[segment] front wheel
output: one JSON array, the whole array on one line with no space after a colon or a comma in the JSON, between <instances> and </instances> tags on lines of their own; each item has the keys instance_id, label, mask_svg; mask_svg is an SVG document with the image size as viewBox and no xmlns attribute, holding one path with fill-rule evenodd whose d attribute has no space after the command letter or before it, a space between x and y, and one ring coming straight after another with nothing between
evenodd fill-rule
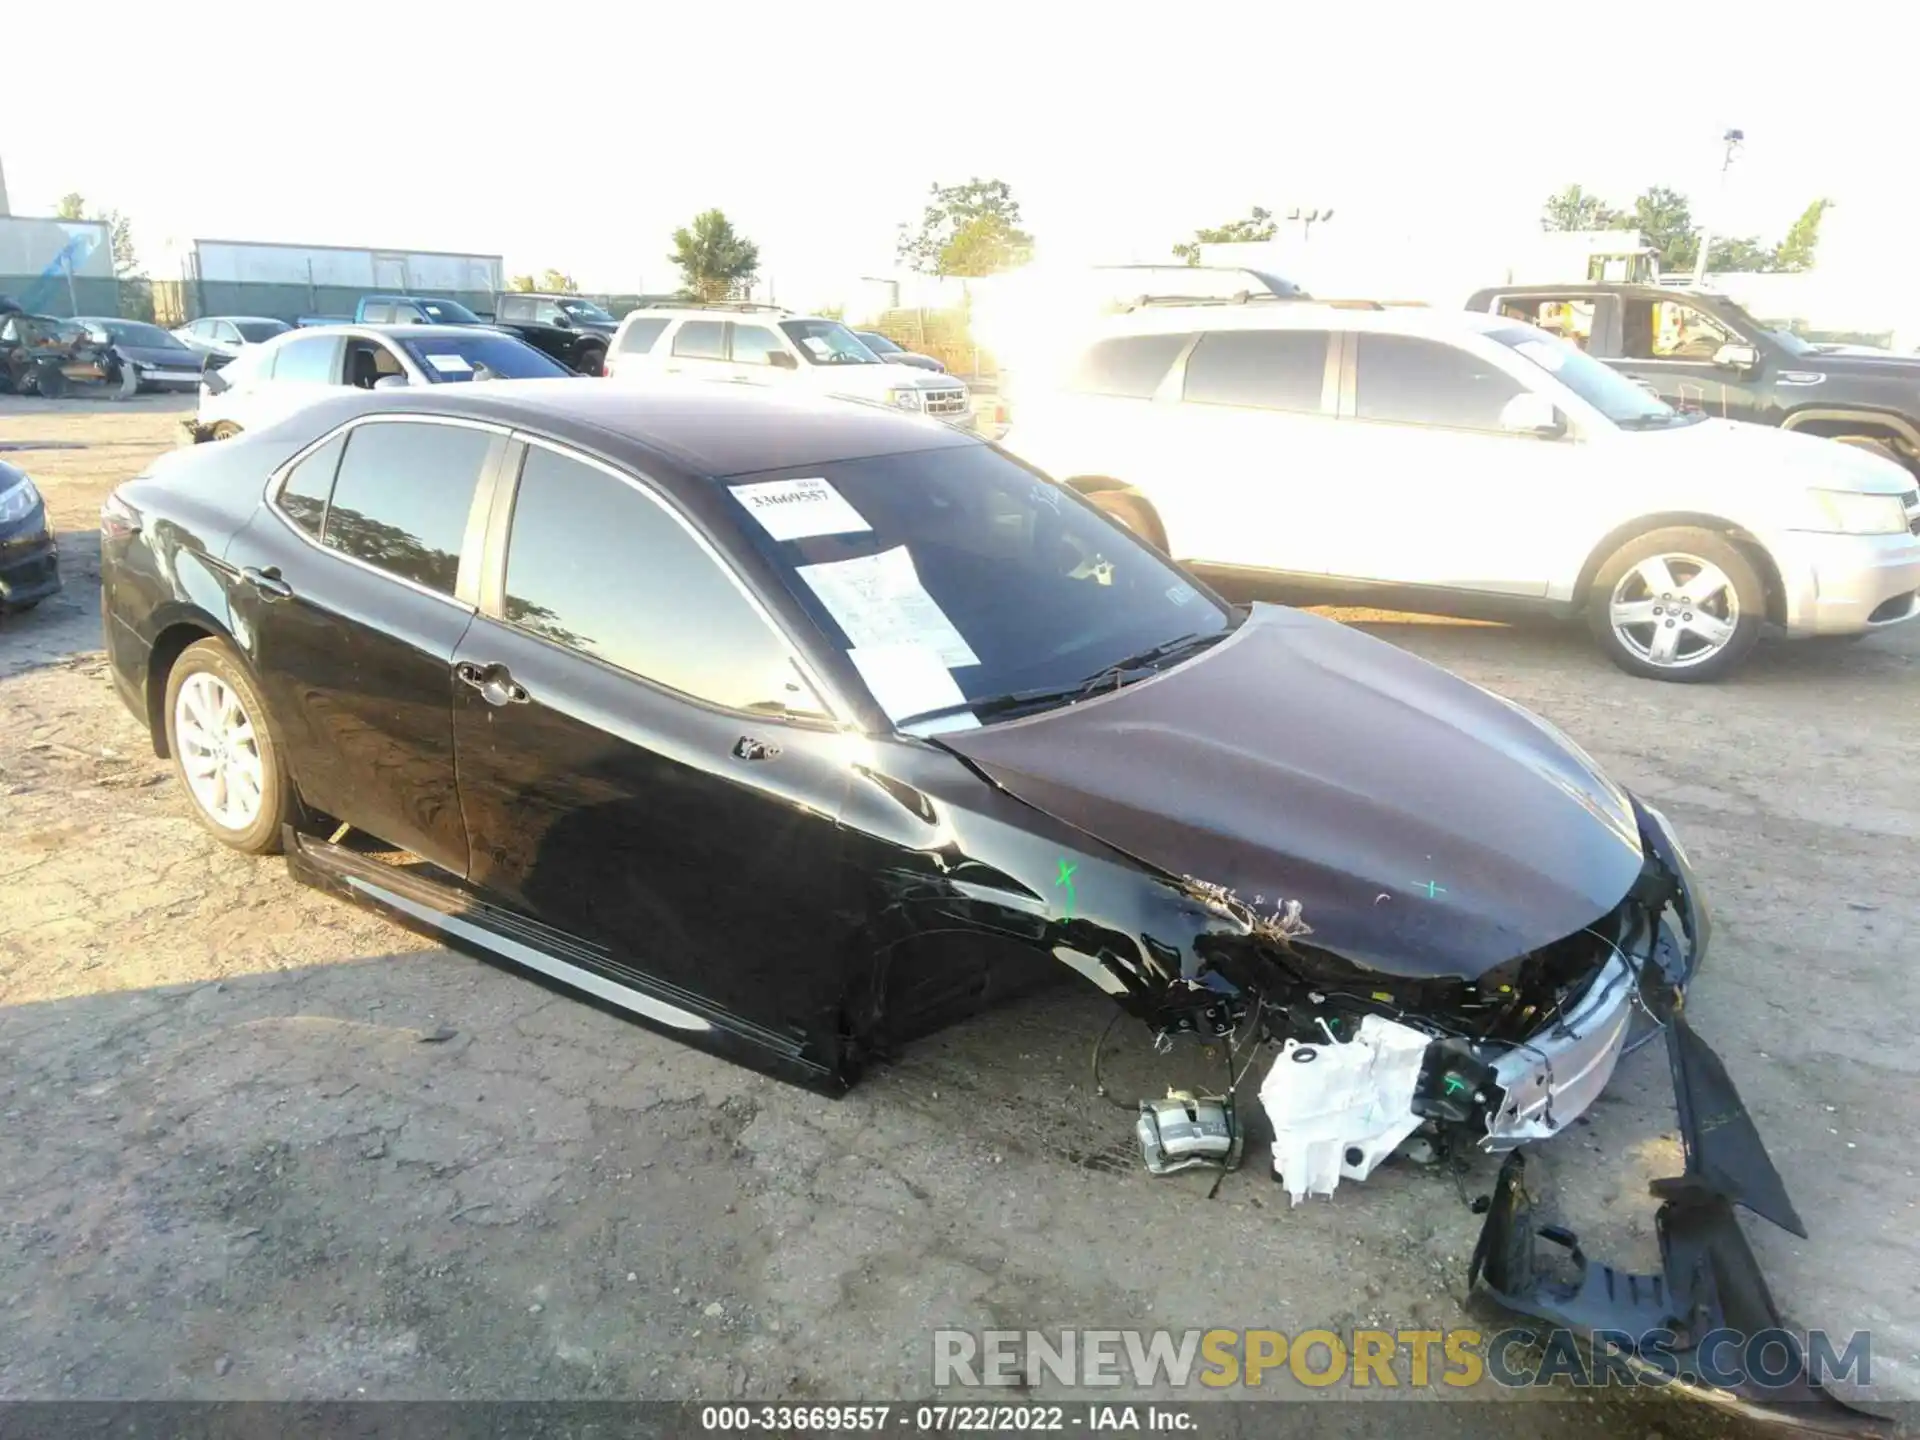
<instances>
[{"instance_id":1,"label":"front wheel","mask_svg":"<svg viewBox=\"0 0 1920 1440\"><path fill-rule=\"evenodd\" d=\"M291 786L264 706L246 670L225 642L208 638L184 649L168 677L164 714L168 746L179 781L192 803L195 819L218 840L233 849L257 856L280 851L282 826L292 812Z\"/></svg>"},{"instance_id":2,"label":"front wheel","mask_svg":"<svg viewBox=\"0 0 1920 1440\"><path fill-rule=\"evenodd\" d=\"M605 349L593 348L581 353L575 367L581 375L597 377L604 374Z\"/></svg>"},{"instance_id":3,"label":"front wheel","mask_svg":"<svg viewBox=\"0 0 1920 1440\"><path fill-rule=\"evenodd\" d=\"M1654 531L1627 542L1603 563L1587 599L1588 626L1604 651L1623 670L1642 677L1675 682L1706 682L1720 679L1741 664L1757 642L1765 615L1765 591L1753 562L1737 545L1716 532L1688 526Z\"/></svg>"},{"instance_id":4,"label":"front wheel","mask_svg":"<svg viewBox=\"0 0 1920 1440\"><path fill-rule=\"evenodd\" d=\"M226 440L241 433L241 427L229 421L221 421L212 426L209 433L213 440Z\"/></svg>"}]
</instances>

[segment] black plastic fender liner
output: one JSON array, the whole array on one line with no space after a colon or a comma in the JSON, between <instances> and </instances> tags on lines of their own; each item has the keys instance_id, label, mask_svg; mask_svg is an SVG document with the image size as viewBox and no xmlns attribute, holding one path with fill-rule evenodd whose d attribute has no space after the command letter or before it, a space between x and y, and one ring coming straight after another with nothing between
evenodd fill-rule
<instances>
[{"instance_id":1,"label":"black plastic fender liner","mask_svg":"<svg viewBox=\"0 0 1920 1440\"><path fill-rule=\"evenodd\" d=\"M1678 1200L1685 1191L1697 1190L1742 1206L1804 1240L1809 1234L1786 1192L1785 1187L1721 1059L1689 1028L1683 1011L1675 1014L1667 1026L1667 1044L1685 1165L1682 1176L1653 1183L1655 1196Z\"/></svg>"}]
</instances>

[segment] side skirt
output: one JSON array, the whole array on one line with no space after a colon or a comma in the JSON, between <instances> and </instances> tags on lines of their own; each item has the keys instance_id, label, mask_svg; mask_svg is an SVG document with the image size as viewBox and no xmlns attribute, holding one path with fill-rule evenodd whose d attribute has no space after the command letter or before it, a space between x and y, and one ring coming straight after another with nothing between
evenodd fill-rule
<instances>
[{"instance_id":1,"label":"side skirt","mask_svg":"<svg viewBox=\"0 0 1920 1440\"><path fill-rule=\"evenodd\" d=\"M287 827L282 833L289 872L296 880L379 912L407 928L687 1044L829 1096L845 1093L852 1077L808 1054L806 1038L798 1032L775 1031L738 1016L688 991L639 972L602 948L511 910L481 900L457 883L405 870Z\"/></svg>"}]
</instances>

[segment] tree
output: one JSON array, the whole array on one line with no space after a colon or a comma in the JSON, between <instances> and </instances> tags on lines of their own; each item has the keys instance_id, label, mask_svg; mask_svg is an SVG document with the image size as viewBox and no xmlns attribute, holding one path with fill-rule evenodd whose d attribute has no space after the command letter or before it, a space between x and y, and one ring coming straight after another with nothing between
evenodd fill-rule
<instances>
[{"instance_id":1,"label":"tree","mask_svg":"<svg viewBox=\"0 0 1920 1440\"><path fill-rule=\"evenodd\" d=\"M1824 197L1810 203L1790 228L1774 254L1775 268L1785 271L1805 271L1812 267L1822 219L1832 202Z\"/></svg>"},{"instance_id":2,"label":"tree","mask_svg":"<svg viewBox=\"0 0 1920 1440\"><path fill-rule=\"evenodd\" d=\"M1201 245L1246 242L1272 241L1277 232L1277 224L1268 210L1254 205L1248 217L1231 221L1224 225L1195 230L1192 242L1175 243L1172 253L1190 266L1199 266Z\"/></svg>"},{"instance_id":3,"label":"tree","mask_svg":"<svg viewBox=\"0 0 1920 1440\"><path fill-rule=\"evenodd\" d=\"M547 268L537 280L532 274L513 275L509 278L507 287L509 291L524 293L536 292L551 294L579 294L579 288L571 276L557 269Z\"/></svg>"},{"instance_id":4,"label":"tree","mask_svg":"<svg viewBox=\"0 0 1920 1440\"><path fill-rule=\"evenodd\" d=\"M934 184L917 233L910 233L904 221L899 228L897 257L916 271L942 276L980 276L1016 268L1032 259L1033 237L1021 228L1020 206L1005 181L973 178L964 184L945 186Z\"/></svg>"},{"instance_id":5,"label":"tree","mask_svg":"<svg viewBox=\"0 0 1920 1440\"><path fill-rule=\"evenodd\" d=\"M531 274L512 275L507 282L507 288L510 292L525 293L532 293L538 288L535 279Z\"/></svg>"},{"instance_id":6,"label":"tree","mask_svg":"<svg viewBox=\"0 0 1920 1440\"><path fill-rule=\"evenodd\" d=\"M1542 229L1548 231L1578 231L1620 228L1627 218L1607 204L1599 197L1587 192L1576 183L1547 199L1541 218Z\"/></svg>"},{"instance_id":7,"label":"tree","mask_svg":"<svg viewBox=\"0 0 1920 1440\"><path fill-rule=\"evenodd\" d=\"M760 255L757 245L738 234L721 209L713 208L696 216L691 226L678 229L673 236L673 251L668 258L681 270L684 287L701 300L720 300L748 292L757 276Z\"/></svg>"},{"instance_id":8,"label":"tree","mask_svg":"<svg viewBox=\"0 0 1920 1440\"><path fill-rule=\"evenodd\" d=\"M1661 270L1668 273L1692 269L1698 250L1698 235L1687 197L1668 187L1652 186L1635 198L1632 213L1621 216L1617 228L1637 229L1657 252Z\"/></svg>"},{"instance_id":9,"label":"tree","mask_svg":"<svg viewBox=\"0 0 1920 1440\"><path fill-rule=\"evenodd\" d=\"M85 198L78 192L70 192L60 198L56 208L56 218L71 221L88 220L104 224L108 227L113 267L117 277L124 280L143 277L132 235L131 221L115 209L88 216Z\"/></svg>"},{"instance_id":10,"label":"tree","mask_svg":"<svg viewBox=\"0 0 1920 1440\"><path fill-rule=\"evenodd\" d=\"M1755 237L1711 238L1706 269L1712 273L1739 272L1768 272L1780 269L1777 250L1764 245Z\"/></svg>"}]
</instances>

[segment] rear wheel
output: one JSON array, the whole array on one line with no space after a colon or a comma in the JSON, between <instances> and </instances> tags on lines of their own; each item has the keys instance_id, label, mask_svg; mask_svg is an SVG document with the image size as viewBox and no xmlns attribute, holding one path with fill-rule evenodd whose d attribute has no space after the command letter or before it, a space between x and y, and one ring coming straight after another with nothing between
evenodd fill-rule
<instances>
[{"instance_id":1,"label":"rear wheel","mask_svg":"<svg viewBox=\"0 0 1920 1440\"><path fill-rule=\"evenodd\" d=\"M196 820L224 845L254 855L277 853L281 846L281 828L292 812L291 789L264 706L247 672L224 641L210 639L197 642L181 652L168 677L164 715L168 746L179 781L191 801Z\"/></svg>"},{"instance_id":2,"label":"rear wheel","mask_svg":"<svg viewBox=\"0 0 1920 1440\"><path fill-rule=\"evenodd\" d=\"M213 440L223 440L231 438L241 432L241 427L229 421L221 421L212 426L209 433Z\"/></svg>"},{"instance_id":3,"label":"rear wheel","mask_svg":"<svg viewBox=\"0 0 1920 1440\"><path fill-rule=\"evenodd\" d=\"M1141 496L1118 491L1099 491L1086 496L1089 502L1141 539L1164 553L1168 547L1164 531L1152 506Z\"/></svg>"},{"instance_id":4,"label":"rear wheel","mask_svg":"<svg viewBox=\"0 0 1920 1440\"><path fill-rule=\"evenodd\" d=\"M1739 547L1717 532L1691 527L1678 527L1650 532L1624 544L1602 565L1588 598L1587 613L1591 631L1613 663L1636 676L1676 682L1704 682L1719 679L1739 665L1757 642L1765 613L1765 592L1754 564Z\"/></svg>"}]
</instances>

